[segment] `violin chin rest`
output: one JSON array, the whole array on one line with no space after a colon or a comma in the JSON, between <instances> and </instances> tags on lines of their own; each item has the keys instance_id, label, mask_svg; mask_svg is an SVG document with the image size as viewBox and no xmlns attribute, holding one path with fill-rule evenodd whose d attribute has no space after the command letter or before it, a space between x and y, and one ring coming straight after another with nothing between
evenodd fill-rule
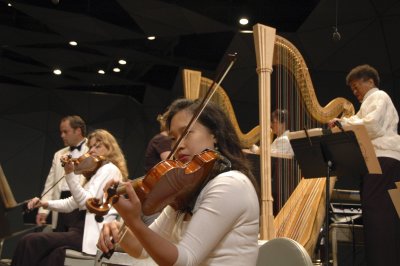
<instances>
[{"instance_id":1,"label":"violin chin rest","mask_svg":"<svg viewBox=\"0 0 400 266\"><path fill-rule=\"evenodd\" d=\"M103 216L95 215L95 218L96 222L100 223L104 221L104 217Z\"/></svg>"}]
</instances>

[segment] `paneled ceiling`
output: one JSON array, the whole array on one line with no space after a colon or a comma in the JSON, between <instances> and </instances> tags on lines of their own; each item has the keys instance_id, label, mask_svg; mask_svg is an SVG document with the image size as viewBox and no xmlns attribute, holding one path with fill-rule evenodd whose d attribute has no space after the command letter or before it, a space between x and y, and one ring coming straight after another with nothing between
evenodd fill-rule
<instances>
[{"instance_id":1,"label":"paneled ceiling","mask_svg":"<svg viewBox=\"0 0 400 266\"><path fill-rule=\"evenodd\" d=\"M68 0L1 0L0 5L0 41L1 45L0 82L3 87L9 84L53 89L86 90L132 95L140 102L148 85L166 90L170 90L181 68L185 67L214 72L225 52L240 31L250 29L256 23L262 23L276 28L278 32L295 32L318 4L319 0L253 0L249 1L231 0L204 0L200 1L188 0ZM237 21L243 16L249 19L249 25L241 26ZM54 75L53 70L57 68L62 71L62 75ZM123 58L127 64L121 65L117 62ZM113 72L114 67L119 67L121 72ZM78 42L76 46L69 45L70 41ZM149 40L148 36L155 36L155 40ZM99 74L98 70L103 70L106 74Z\"/></svg>"}]
</instances>

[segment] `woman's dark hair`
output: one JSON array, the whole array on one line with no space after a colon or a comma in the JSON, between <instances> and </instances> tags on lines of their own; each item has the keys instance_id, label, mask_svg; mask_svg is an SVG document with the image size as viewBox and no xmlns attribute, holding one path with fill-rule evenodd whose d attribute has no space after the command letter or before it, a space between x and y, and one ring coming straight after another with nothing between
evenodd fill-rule
<instances>
[{"instance_id":1,"label":"woman's dark hair","mask_svg":"<svg viewBox=\"0 0 400 266\"><path fill-rule=\"evenodd\" d=\"M216 105L210 102L204 109L197 121L209 129L214 136L217 142L216 144L219 152L229 160L232 163L231 170L237 170L245 174L251 181L259 197L259 189L258 184L251 171L250 163L243 153L240 141L231 122L225 113ZM195 113L200 103L198 100L195 101L187 99L178 99L173 102L170 107L169 112L166 118L166 125L168 130L170 130L171 122L172 118L180 111L185 110L193 114Z\"/></svg>"},{"instance_id":2,"label":"woman's dark hair","mask_svg":"<svg viewBox=\"0 0 400 266\"><path fill-rule=\"evenodd\" d=\"M369 65L365 64L366 65L360 65L352 69L349 73L346 78L346 84L350 86L350 83L355 80L364 80L372 79L374 82L375 86L379 86L380 82L380 80L378 72L376 69Z\"/></svg>"}]
</instances>

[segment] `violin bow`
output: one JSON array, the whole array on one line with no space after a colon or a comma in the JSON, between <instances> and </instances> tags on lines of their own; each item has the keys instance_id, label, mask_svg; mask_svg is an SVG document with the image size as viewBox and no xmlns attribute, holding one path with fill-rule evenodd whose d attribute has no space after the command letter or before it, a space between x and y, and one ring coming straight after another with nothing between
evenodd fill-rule
<instances>
[{"instance_id":1,"label":"violin bow","mask_svg":"<svg viewBox=\"0 0 400 266\"><path fill-rule=\"evenodd\" d=\"M65 179L65 175L64 175L56 181L52 186L39 197L39 199L41 199L53 189L64 177Z\"/></svg>"},{"instance_id":2,"label":"violin bow","mask_svg":"<svg viewBox=\"0 0 400 266\"><path fill-rule=\"evenodd\" d=\"M128 230L128 229L123 221L122 223L119 232L118 231L119 241L117 242L115 242L114 239L111 239L111 241L114 245L114 248L109 250L107 253L103 252L98 259L98 263L99 262L103 259L102 258L110 259L113 254L114 253L116 248L125 236Z\"/></svg>"},{"instance_id":3,"label":"violin bow","mask_svg":"<svg viewBox=\"0 0 400 266\"><path fill-rule=\"evenodd\" d=\"M64 175L56 181L53 185L40 196L39 199L40 200L54 188L63 178L65 178L66 175ZM61 163L63 167L65 163L62 159L61 162ZM30 211L31 210L27 209L24 212L26 213ZM71 159L71 155L66 156L70 159ZM28 200L26 201L24 202L26 203L30 201Z\"/></svg>"},{"instance_id":4,"label":"violin bow","mask_svg":"<svg viewBox=\"0 0 400 266\"><path fill-rule=\"evenodd\" d=\"M39 199L40 200L54 188L63 178L65 178L66 175L64 175L56 181L53 185L40 196ZM24 213L27 213L31 211L32 210L30 210L26 208L26 210L24 210ZM61 160L61 164L66 163ZM29 202L29 200L28 200L23 203L25 203ZM70 158L70 155L67 156Z\"/></svg>"},{"instance_id":5,"label":"violin bow","mask_svg":"<svg viewBox=\"0 0 400 266\"><path fill-rule=\"evenodd\" d=\"M40 196L39 199L40 200L54 188L64 177L65 179L65 175L63 176L56 181L53 185ZM28 213L32 210L30 209L28 209L26 205L24 208L23 214L24 213ZM25 200L25 201L20 204L25 204L29 202L31 200Z\"/></svg>"},{"instance_id":6,"label":"violin bow","mask_svg":"<svg viewBox=\"0 0 400 266\"><path fill-rule=\"evenodd\" d=\"M213 81L208 90L202 101L196 110L195 113L189 122L184 131L173 147L170 153L166 159L172 159L176 152L179 146L183 140L188 134L195 122L196 122L216 91L235 62L237 58L237 53L232 54L227 54L228 58L224 66L223 71L221 71Z\"/></svg>"}]
</instances>

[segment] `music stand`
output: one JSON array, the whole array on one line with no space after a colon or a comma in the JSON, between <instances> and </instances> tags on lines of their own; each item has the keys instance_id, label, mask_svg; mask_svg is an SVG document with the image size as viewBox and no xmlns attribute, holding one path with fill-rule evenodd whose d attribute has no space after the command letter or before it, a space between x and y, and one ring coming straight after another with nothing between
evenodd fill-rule
<instances>
[{"instance_id":1,"label":"music stand","mask_svg":"<svg viewBox=\"0 0 400 266\"><path fill-rule=\"evenodd\" d=\"M25 204L24 202L20 203L16 202L13 194L6 177L0 163L0 257L1 259L3 248L3 243L5 239L30 231L39 226L33 225L24 225L22 217L22 208Z\"/></svg>"},{"instance_id":2,"label":"music stand","mask_svg":"<svg viewBox=\"0 0 400 266\"><path fill-rule=\"evenodd\" d=\"M372 145L364 126L352 126L340 131L336 128L332 130L315 129L293 132L289 133L290 142L304 178L316 178L326 176L326 204L325 227L325 247L326 265L329 265L329 217L330 195L330 175L341 176L348 178L358 178L369 173L380 174L381 170Z\"/></svg>"}]
</instances>

